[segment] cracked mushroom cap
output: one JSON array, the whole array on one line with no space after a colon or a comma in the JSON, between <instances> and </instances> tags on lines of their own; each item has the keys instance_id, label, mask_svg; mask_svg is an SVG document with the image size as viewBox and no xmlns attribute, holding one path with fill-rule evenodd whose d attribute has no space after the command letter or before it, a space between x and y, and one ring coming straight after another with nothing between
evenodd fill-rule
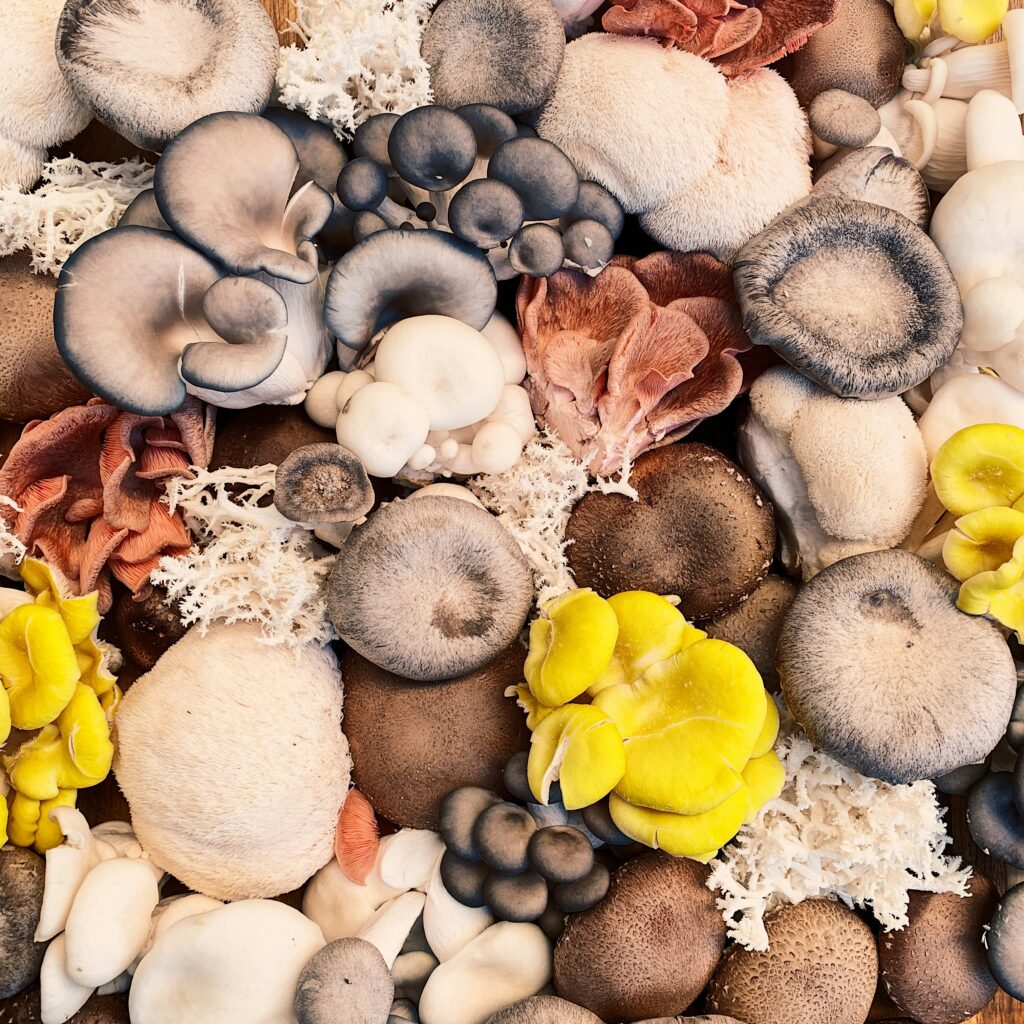
<instances>
[{"instance_id":1,"label":"cracked mushroom cap","mask_svg":"<svg viewBox=\"0 0 1024 1024\"><path fill-rule=\"evenodd\" d=\"M957 583L940 568L908 551L894 549L851 556L824 569L800 590L786 616L778 646L778 665L785 702L813 742L838 760L866 775L894 784L933 778L966 764L983 760L1004 735L1016 692L1016 675L1011 653L997 628L987 620L961 613L956 607Z\"/></svg>"},{"instance_id":2,"label":"cracked mushroom cap","mask_svg":"<svg viewBox=\"0 0 1024 1024\"><path fill-rule=\"evenodd\" d=\"M713 1012L732 1015L749 1024L864 1024L875 993L879 961L873 934L857 915L837 903L819 898L783 907L768 916L765 921L770 946L768 952L754 952L734 944L724 955L708 991L707 1006Z\"/></svg>"},{"instance_id":3,"label":"cracked mushroom cap","mask_svg":"<svg viewBox=\"0 0 1024 1024\"><path fill-rule=\"evenodd\" d=\"M589 494L573 509L567 529L568 559L577 583L607 597L624 591L645 590L681 598L680 609L687 619L701 620L718 615L737 605L767 574L775 552L775 524L770 502L748 476L720 453L701 444L681 443L647 452L637 460L629 480L641 497L637 503L622 495Z\"/></svg>"},{"instance_id":4,"label":"cracked mushroom cap","mask_svg":"<svg viewBox=\"0 0 1024 1024\"><path fill-rule=\"evenodd\" d=\"M933 241L911 221L889 208L833 194L791 209L741 248L734 262L734 278L745 327L755 344L769 345L789 363L822 386L840 396L874 399L899 394L920 383L949 358L959 341L963 320L960 295L951 271Z\"/></svg>"},{"instance_id":5,"label":"cracked mushroom cap","mask_svg":"<svg viewBox=\"0 0 1024 1024\"><path fill-rule=\"evenodd\" d=\"M202 116L224 110L260 113L270 98L277 64L278 42L275 26L261 4L253 0L145 0L127 4L119 0L67 0L57 28L56 55L62 73L80 100L92 109L98 119L142 149L156 150Z\"/></svg>"},{"instance_id":6,"label":"cracked mushroom cap","mask_svg":"<svg viewBox=\"0 0 1024 1024\"><path fill-rule=\"evenodd\" d=\"M41 912L44 883L44 860L30 850L8 846L0 850L0 948L0 999L5 999L22 991L37 978L46 948L45 943L35 943L34 936Z\"/></svg>"}]
</instances>

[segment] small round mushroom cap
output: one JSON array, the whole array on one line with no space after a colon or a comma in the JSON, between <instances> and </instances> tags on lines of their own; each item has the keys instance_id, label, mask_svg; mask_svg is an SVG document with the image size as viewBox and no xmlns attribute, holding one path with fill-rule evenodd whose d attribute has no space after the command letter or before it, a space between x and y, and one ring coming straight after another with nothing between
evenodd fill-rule
<instances>
[{"instance_id":1,"label":"small round mushroom cap","mask_svg":"<svg viewBox=\"0 0 1024 1024\"><path fill-rule=\"evenodd\" d=\"M525 872L529 865L528 848L531 837L537 832L537 826L533 818L525 809L511 803L503 802L488 807L478 816L473 829L473 845L483 862L499 872L510 875Z\"/></svg>"},{"instance_id":2,"label":"small round mushroom cap","mask_svg":"<svg viewBox=\"0 0 1024 1024\"><path fill-rule=\"evenodd\" d=\"M483 893L487 904L497 919L514 922L534 922L547 910L549 895L547 881L533 870L510 876L492 873L484 880Z\"/></svg>"},{"instance_id":3,"label":"small round mushroom cap","mask_svg":"<svg viewBox=\"0 0 1024 1024\"><path fill-rule=\"evenodd\" d=\"M457 901L467 907L478 908L483 906L487 903L483 890L484 882L490 874L490 869L484 864L463 859L449 849L443 854L440 866L440 877L445 889Z\"/></svg>"},{"instance_id":4,"label":"small round mushroom cap","mask_svg":"<svg viewBox=\"0 0 1024 1024\"><path fill-rule=\"evenodd\" d=\"M515 798L525 803L535 802L535 798L529 785L527 770L529 751L519 751L508 760L503 771L502 782L507 792Z\"/></svg>"},{"instance_id":5,"label":"small round mushroom cap","mask_svg":"<svg viewBox=\"0 0 1024 1024\"><path fill-rule=\"evenodd\" d=\"M954 893L911 892L907 911L910 922L906 928L881 933L878 948L881 976L889 995L898 1007L921 1024L945 1024L966 1019L981 1011L996 993L997 986L988 968L983 940L986 926L995 911L998 893L991 881L976 870L968 883L969 894L966 898Z\"/></svg>"},{"instance_id":6,"label":"small round mushroom cap","mask_svg":"<svg viewBox=\"0 0 1024 1024\"><path fill-rule=\"evenodd\" d=\"M984 761L960 767L936 777L933 781L937 790L947 795L966 796L972 787L989 772L991 757Z\"/></svg>"},{"instance_id":7,"label":"small round mushroom cap","mask_svg":"<svg viewBox=\"0 0 1024 1024\"><path fill-rule=\"evenodd\" d=\"M1019 752L1024 746L1024 685L1018 687L1010 720L1006 734L1006 740L1012 749Z\"/></svg>"},{"instance_id":8,"label":"small round mushroom cap","mask_svg":"<svg viewBox=\"0 0 1024 1024\"><path fill-rule=\"evenodd\" d=\"M986 620L962 613L956 608L957 583L941 569L911 552L896 549L857 555L828 566L801 589L787 613L778 645L778 665L786 703L813 742L838 760L866 775L896 784L931 778L984 759L1003 735L1015 695L1016 675L1009 649L996 627Z\"/></svg>"},{"instance_id":9,"label":"small round mushroom cap","mask_svg":"<svg viewBox=\"0 0 1024 1024\"><path fill-rule=\"evenodd\" d=\"M274 503L280 513L295 522L306 523L335 522L354 522L369 512L374 502L374 492L365 469L356 456L340 445L316 444L302 447L289 454L276 470Z\"/></svg>"},{"instance_id":10,"label":"small round mushroom cap","mask_svg":"<svg viewBox=\"0 0 1024 1024\"><path fill-rule=\"evenodd\" d=\"M390 229L388 223L377 213L370 211L360 211L353 219L352 229L354 241L361 242L379 232Z\"/></svg>"},{"instance_id":11,"label":"small round mushroom cap","mask_svg":"<svg viewBox=\"0 0 1024 1024\"><path fill-rule=\"evenodd\" d=\"M440 105L429 105L416 108L402 115L392 127L388 137L388 152L391 164L399 175L411 184L429 191L446 191L460 184L472 169L477 156L476 138L470 125L454 111Z\"/></svg>"},{"instance_id":12,"label":"small round mushroom cap","mask_svg":"<svg viewBox=\"0 0 1024 1024\"><path fill-rule=\"evenodd\" d=\"M512 116L541 106L554 88L565 50L565 34L560 17L549 0L445 0L434 9L421 39L421 52L430 68L431 83L436 102L451 107L480 103L491 105Z\"/></svg>"},{"instance_id":13,"label":"small round mushroom cap","mask_svg":"<svg viewBox=\"0 0 1024 1024\"><path fill-rule=\"evenodd\" d=\"M478 156L487 159L495 152L502 143L518 136L518 125L509 115L496 107L481 103L473 103L458 107L455 112L469 123L476 137Z\"/></svg>"},{"instance_id":14,"label":"small round mushroom cap","mask_svg":"<svg viewBox=\"0 0 1024 1024\"><path fill-rule=\"evenodd\" d=\"M630 846L634 841L618 829L611 817L608 799L604 798L596 803L582 809L582 816L583 822L587 829L605 844L609 846Z\"/></svg>"},{"instance_id":15,"label":"small round mushroom cap","mask_svg":"<svg viewBox=\"0 0 1024 1024\"><path fill-rule=\"evenodd\" d=\"M139 226L168 231L172 230L160 212L156 199L154 188L148 188L139 192L125 210L118 222L118 226Z\"/></svg>"},{"instance_id":16,"label":"small round mushroom cap","mask_svg":"<svg viewBox=\"0 0 1024 1024\"><path fill-rule=\"evenodd\" d=\"M1024 1000L1024 883L1020 883L1007 891L1002 897L991 920L990 928L986 935L987 952L989 968L1000 986L1017 1000Z\"/></svg>"},{"instance_id":17,"label":"small round mushroom cap","mask_svg":"<svg viewBox=\"0 0 1024 1024\"><path fill-rule=\"evenodd\" d=\"M575 222L563 232L562 240L567 260L587 270L598 270L610 263L614 250L614 239L610 231L602 224L596 220L584 219Z\"/></svg>"},{"instance_id":18,"label":"small round mushroom cap","mask_svg":"<svg viewBox=\"0 0 1024 1024\"><path fill-rule=\"evenodd\" d=\"M341 938L326 945L309 960L299 977L294 1006L297 1024L336 1024L339 1020L349 1024L379 1024L388 1015L394 996L394 982L384 958L374 945L359 938Z\"/></svg>"},{"instance_id":19,"label":"small round mushroom cap","mask_svg":"<svg viewBox=\"0 0 1024 1024\"><path fill-rule=\"evenodd\" d=\"M278 56L278 37L273 22L260 4L245 0L208 0L200 5L187 0L147 0L127 5L118 0L67 0L57 26L56 59L68 84L99 120L141 148L156 151L186 127L206 115L221 111L262 112L271 96Z\"/></svg>"},{"instance_id":20,"label":"small round mushroom cap","mask_svg":"<svg viewBox=\"0 0 1024 1024\"><path fill-rule=\"evenodd\" d=\"M173 644L182 638L187 630L173 604L167 603L165 590L151 585L140 601L125 587L115 587L111 614L105 619L112 640L130 661L145 671L153 668L160 656Z\"/></svg>"},{"instance_id":21,"label":"small round mushroom cap","mask_svg":"<svg viewBox=\"0 0 1024 1024\"><path fill-rule=\"evenodd\" d=\"M477 786L463 786L447 794L441 804L439 830L447 848L466 862L479 862L480 855L474 840L474 828L479 817L489 808L502 802L495 792Z\"/></svg>"},{"instance_id":22,"label":"small round mushroom cap","mask_svg":"<svg viewBox=\"0 0 1024 1024\"><path fill-rule=\"evenodd\" d=\"M771 346L781 357L823 387L843 397L878 398L899 394L922 382L950 357L960 338L963 321L960 294L948 265L931 239L907 218L883 206L832 194L790 209L742 247L735 260L734 280L746 330L755 344Z\"/></svg>"},{"instance_id":23,"label":"small round mushroom cap","mask_svg":"<svg viewBox=\"0 0 1024 1024\"><path fill-rule=\"evenodd\" d=\"M584 1008L561 998L549 995L539 995L520 1001L500 1010L489 1018L484 1024L603 1024L597 1017Z\"/></svg>"},{"instance_id":24,"label":"small round mushroom cap","mask_svg":"<svg viewBox=\"0 0 1024 1024\"><path fill-rule=\"evenodd\" d=\"M866 146L880 131L881 121L877 111L868 101L857 95L841 89L830 89L820 93L813 99L808 110L808 117L811 129L816 136L823 141L838 146L854 149Z\"/></svg>"},{"instance_id":25,"label":"small round mushroom cap","mask_svg":"<svg viewBox=\"0 0 1024 1024\"><path fill-rule=\"evenodd\" d=\"M579 187L579 192L576 200L571 209L561 217L561 226L563 230L578 220L594 220L604 225L610 233L613 239L617 239L621 234L624 224L625 215L617 199L601 185L593 181L581 181Z\"/></svg>"},{"instance_id":26,"label":"small round mushroom cap","mask_svg":"<svg viewBox=\"0 0 1024 1024\"><path fill-rule=\"evenodd\" d=\"M878 959L874 935L856 914L832 900L812 899L774 911L764 920L770 943L768 952L753 952L735 944L727 950L711 982L706 1003L710 1011L729 1015L751 1024L864 1024L876 990Z\"/></svg>"},{"instance_id":27,"label":"small round mushroom cap","mask_svg":"<svg viewBox=\"0 0 1024 1024\"><path fill-rule=\"evenodd\" d=\"M399 119L399 115L387 112L370 116L357 127L353 136L352 147L356 156L369 158L390 168L391 164L388 149L388 142L392 129Z\"/></svg>"},{"instance_id":28,"label":"small round mushroom cap","mask_svg":"<svg viewBox=\"0 0 1024 1024\"><path fill-rule=\"evenodd\" d=\"M504 182L513 188L522 199L527 220L547 220L560 217L571 209L578 199L580 182L574 165L556 145L544 139L526 137L511 139L500 146L491 157L488 166L488 177Z\"/></svg>"},{"instance_id":29,"label":"small round mushroom cap","mask_svg":"<svg viewBox=\"0 0 1024 1024\"><path fill-rule=\"evenodd\" d=\"M533 584L529 566L512 535L488 512L450 497L427 497L411 502L396 502L378 509L363 527L356 529L340 553L328 582L327 611L340 636L358 653L391 672L421 682L449 679L482 667L515 640L533 601Z\"/></svg>"},{"instance_id":30,"label":"small round mushroom cap","mask_svg":"<svg viewBox=\"0 0 1024 1024\"><path fill-rule=\"evenodd\" d=\"M594 865L594 853L590 842L580 830L571 826L555 826L538 829L530 839L528 847L529 862L533 869L549 881L556 883L574 883L586 878Z\"/></svg>"},{"instance_id":31,"label":"small round mushroom cap","mask_svg":"<svg viewBox=\"0 0 1024 1024\"><path fill-rule=\"evenodd\" d=\"M512 267L519 273L534 277L548 277L558 271L563 265L565 258L565 251L561 234L552 226L542 223L532 223L524 226L512 239L509 249L509 260Z\"/></svg>"},{"instance_id":32,"label":"small round mushroom cap","mask_svg":"<svg viewBox=\"0 0 1024 1024\"><path fill-rule=\"evenodd\" d=\"M620 495L589 494L573 509L567 529L569 563L579 587L590 587L606 598L622 591L641 590L681 597L680 609L688 620L701 620L718 615L739 603L768 573L775 552L775 527L771 504L750 477L719 452L702 444L682 443L647 452L638 458L629 480L640 496L638 503Z\"/></svg>"},{"instance_id":33,"label":"small round mushroom cap","mask_svg":"<svg viewBox=\"0 0 1024 1024\"><path fill-rule=\"evenodd\" d=\"M337 194L346 207L354 211L372 211L377 209L387 196L388 184L388 175L384 166L368 157L357 157L345 165L339 174L336 183Z\"/></svg>"},{"instance_id":34,"label":"small round mushroom cap","mask_svg":"<svg viewBox=\"0 0 1024 1024\"><path fill-rule=\"evenodd\" d=\"M582 878L572 882L558 883L552 886L551 895L554 906L564 913L580 913L597 905L608 893L611 882L611 876L608 867L603 863L595 861L589 872Z\"/></svg>"},{"instance_id":35,"label":"small round mushroom cap","mask_svg":"<svg viewBox=\"0 0 1024 1024\"><path fill-rule=\"evenodd\" d=\"M996 772L986 776L973 787L968 795L967 814L970 833L975 842L985 853L1018 869L1024 870L1024 818L1014 801L1013 776L1008 772Z\"/></svg>"},{"instance_id":36,"label":"small round mushroom cap","mask_svg":"<svg viewBox=\"0 0 1024 1024\"><path fill-rule=\"evenodd\" d=\"M437 215L436 206L432 203L424 201L416 205L415 212L419 219L429 224L435 220Z\"/></svg>"},{"instance_id":37,"label":"small round mushroom cap","mask_svg":"<svg viewBox=\"0 0 1024 1024\"><path fill-rule=\"evenodd\" d=\"M332 129L326 125L310 118L303 112L283 107L273 106L266 109L263 115L286 134L296 150L300 166L293 188L297 189L309 181L313 181L328 193L334 191L338 177L347 160L345 152Z\"/></svg>"},{"instance_id":38,"label":"small round mushroom cap","mask_svg":"<svg viewBox=\"0 0 1024 1024\"><path fill-rule=\"evenodd\" d=\"M516 191L510 186L492 179L478 179L468 183L456 192L449 206L449 223L453 232L465 241L484 249L491 249L510 239L522 226L524 218L523 204Z\"/></svg>"},{"instance_id":39,"label":"small round mushroom cap","mask_svg":"<svg viewBox=\"0 0 1024 1024\"><path fill-rule=\"evenodd\" d=\"M34 934L39 921L43 895L45 866L42 858L30 850L8 846L0 850L0 968L0 999L5 999L22 991L37 978L46 948L46 944L34 942Z\"/></svg>"}]
</instances>

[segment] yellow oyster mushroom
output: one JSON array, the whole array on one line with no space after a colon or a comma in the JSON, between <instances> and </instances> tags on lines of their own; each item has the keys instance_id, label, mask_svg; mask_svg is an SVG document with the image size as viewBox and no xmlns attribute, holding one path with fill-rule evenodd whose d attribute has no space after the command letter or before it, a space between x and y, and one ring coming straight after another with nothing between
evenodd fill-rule
<instances>
[{"instance_id":1,"label":"yellow oyster mushroom","mask_svg":"<svg viewBox=\"0 0 1024 1024\"><path fill-rule=\"evenodd\" d=\"M969 514L958 519L947 535L942 548L943 559L949 572L962 582L980 573L994 571L1014 558L1016 546L1024 535L1024 512L1003 506L993 506Z\"/></svg>"},{"instance_id":2,"label":"yellow oyster mushroom","mask_svg":"<svg viewBox=\"0 0 1024 1024\"><path fill-rule=\"evenodd\" d=\"M54 720L71 699L80 676L76 654L63 620L56 610L36 604L25 604L14 608L0 623L0 675L9 695L12 721L15 728L26 730L38 729Z\"/></svg>"},{"instance_id":3,"label":"yellow oyster mushroom","mask_svg":"<svg viewBox=\"0 0 1024 1024\"><path fill-rule=\"evenodd\" d=\"M922 36L935 13L937 5L936 0L894 0L894 12L897 23L905 38L914 42Z\"/></svg>"},{"instance_id":4,"label":"yellow oyster mushroom","mask_svg":"<svg viewBox=\"0 0 1024 1024\"><path fill-rule=\"evenodd\" d=\"M944 34L955 36L965 42L973 44L981 43L997 31L1008 9L1008 0L940 0L939 7L940 24Z\"/></svg>"},{"instance_id":5,"label":"yellow oyster mushroom","mask_svg":"<svg viewBox=\"0 0 1024 1024\"><path fill-rule=\"evenodd\" d=\"M0 792L0 848L7 843L9 838L7 830L8 820L8 806L6 798Z\"/></svg>"},{"instance_id":6,"label":"yellow oyster mushroom","mask_svg":"<svg viewBox=\"0 0 1024 1024\"><path fill-rule=\"evenodd\" d=\"M34 595L36 603L56 610L63 620L72 643L76 645L88 638L99 625L101 618L98 611L98 592L94 591L82 596L70 596L68 583L57 576L52 568L40 560L29 558L22 562L19 571L27 589Z\"/></svg>"},{"instance_id":7,"label":"yellow oyster mushroom","mask_svg":"<svg viewBox=\"0 0 1024 1024\"><path fill-rule=\"evenodd\" d=\"M63 841L63 835L58 824L51 819L50 812L60 806L74 807L77 799L77 791L73 790L60 790L54 799L45 801L34 800L26 797L22 794L16 793L11 804L9 828L10 840L14 845L25 847L33 846L41 854L60 845Z\"/></svg>"},{"instance_id":8,"label":"yellow oyster mushroom","mask_svg":"<svg viewBox=\"0 0 1024 1024\"><path fill-rule=\"evenodd\" d=\"M742 776L748 795L748 810L743 822L748 823L753 821L764 804L780 796L785 783L785 769L781 761L773 750L751 759L743 769Z\"/></svg>"},{"instance_id":9,"label":"yellow oyster mushroom","mask_svg":"<svg viewBox=\"0 0 1024 1024\"><path fill-rule=\"evenodd\" d=\"M755 743L750 758L755 759L767 754L771 751L778 737L780 722L779 712L774 700L769 695L766 705L766 715L762 729Z\"/></svg>"},{"instance_id":10,"label":"yellow oyster mushroom","mask_svg":"<svg viewBox=\"0 0 1024 1024\"><path fill-rule=\"evenodd\" d=\"M1006 424L979 424L964 428L953 435L940 447L932 462L931 475L937 496L945 508L957 515L964 515L995 506L1010 507L1024 497L1024 429Z\"/></svg>"},{"instance_id":11,"label":"yellow oyster mushroom","mask_svg":"<svg viewBox=\"0 0 1024 1024\"><path fill-rule=\"evenodd\" d=\"M704 632L689 624L677 607L668 598L646 591L628 591L609 597L608 602L615 614L618 624L618 633L613 656L619 662L625 675L624 682L632 682L652 666L671 657L685 647L707 637Z\"/></svg>"},{"instance_id":12,"label":"yellow oyster mushroom","mask_svg":"<svg viewBox=\"0 0 1024 1024\"><path fill-rule=\"evenodd\" d=\"M568 704L552 711L533 731L527 769L529 787L540 804L548 804L551 784L560 781L563 805L569 810L586 807L607 795L620 780L626 767L622 739L611 720L592 705Z\"/></svg>"},{"instance_id":13,"label":"yellow oyster mushroom","mask_svg":"<svg viewBox=\"0 0 1024 1024\"><path fill-rule=\"evenodd\" d=\"M988 615L1017 634L1018 640L1024 642L1024 537L1015 545L1013 557L995 570L979 573L962 583L956 605L963 612L973 615Z\"/></svg>"},{"instance_id":14,"label":"yellow oyster mushroom","mask_svg":"<svg viewBox=\"0 0 1024 1024\"><path fill-rule=\"evenodd\" d=\"M505 695L509 697L515 697L519 706L527 715L526 725L532 731L555 709L541 704L535 697L527 684L520 684L507 689Z\"/></svg>"},{"instance_id":15,"label":"yellow oyster mushroom","mask_svg":"<svg viewBox=\"0 0 1024 1024\"><path fill-rule=\"evenodd\" d=\"M744 786L740 773L752 754L765 726L769 702L760 677L749 657L736 647L721 640L705 639L690 645L669 660L655 665L634 683L610 687L594 697L593 706L609 716L624 739L626 768L615 794L634 805L691 816L712 810Z\"/></svg>"},{"instance_id":16,"label":"yellow oyster mushroom","mask_svg":"<svg viewBox=\"0 0 1024 1024\"><path fill-rule=\"evenodd\" d=\"M111 653L109 645L99 642L90 635L75 646L76 657L80 672L80 681L89 686L99 697L107 693L116 685L116 677L110 669Z\"/></svg>"},{"instance_id":17,"label":"yellow oyster mushroom","mask_svg":"<svg viewBox=\"0 0 1024 1024\"><path fill-rule=\"evenodd\" d=\"M539 702L549 707L557 707L579 696L606 670L612 657L618 632L618 622L610 604L592 590L584 588L568 592L548 603L531 625L529 651L523 671L532 692Z\"/></svg>"},{"instance_id":18,"label":"yellow oyster mushroom","mask_svg":"<svg viewBox=\"0 0 1024 1024\"><path fill-rule=\"evenodd\" d=\"M4 744L10 735L12 726L10 703L6 690L1 684L0 686L0 747Z\"/></svg>"}]
</instances>

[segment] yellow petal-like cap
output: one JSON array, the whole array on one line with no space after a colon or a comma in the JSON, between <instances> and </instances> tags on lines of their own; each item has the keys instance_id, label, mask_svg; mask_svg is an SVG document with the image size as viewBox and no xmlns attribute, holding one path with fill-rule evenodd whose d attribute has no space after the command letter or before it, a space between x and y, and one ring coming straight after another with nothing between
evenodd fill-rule
<instances>
[{"instance_id":1,"label":"yellow petal-like cap","mask_svg":"<svg viewBox=\"0 0 1024 1024\"><path fill-rule=\"evenodd\" d=\"M28 847L34 843L41 810L40 801L26 797L16 791L10 806L10 812L7 829L10 842L17 846Z\"/></svg>"},{"instance_id":2,"label":"yellow petal-like cap","mask_svg":"<svg viewBox=\"0 0 1024 1024\"><path fill-rule=\"evenodd\" d=\"M10 702L5 688L0 684L0 747L4 744L10 735L12 726L11 717Z\"/></svg>"},{"instance_id":3,"label":"yellow petal-like cap","mask_svg":"<svg viewBox=\"0 0 1024 1024\"><path fill-rule=\"evenodd\" d=\"M55 799L42 802L40 806L40 812L33 845L36 851L42 854L61 845L64 838L63 833L58 823L51 818L51 811L58 807L75 807L77 798L77 791L73 789L61 790Z\"/></svg>"},{"instance_id":4,"label":"yellow petal-like cap","mask_svg":"<svg viewBox=\"0 0 1024 1024\"><path fill-rule=\"evenodd\" d=\"M987 38L997 31L1008 9L1008 0L940 0L939 9L941 27L944 34L955 36L967 43L975 44L984 42Z\"/></svg>"},{"instance_id":5,"label":"yellow petal-like cap","mask_svg":"<svg viewBox=\"0 0 1024 1024\"><path fill-rule=\"evenodd\" d=\"M959 516L995 506L1011 506L1024 496L1024 429L1006 424L979 424L962 429L950 437L940 448L932 461L931 474L937 496L945 508Z\"/></svg>"},{"instance_id":6,"label":"yellow petal-like cap","mask_svg":"<svg viewBox=\"0 0 1024 1024\"><path fill-rule=\"evenodd\" d=\"M540 804L549 803L550 786L556 781L560 782L563 804L570 811L591 805L607 795L621 778L625 767L622 739L612 722L592 705L567 704L552 711L533 731L528 762L528 779L531 790Z\"/></svg>"},{"instance_id":7,"label":"yellow petal-like cap","mask_svg":"<svg viewBox=\"0 0 1024 1024\"><path fill-rule=\"evenodd\" d=\"M922 36L936 10L936 0L894 0L894 15L901 31L907 40L915 41Z\"/></svg>"},{"instance_id":8,"label":"yellow petal-like cap","mask_svg":"<svg viewBox=\"0 0 1024 1024\"><path fill-rule=\"evenodd\" d=\"M31 739L26 742L12 755L4 756L4 762L13 788L24 797L36 801L55 799L61 787L59 781L66 759L63 742L58 725L50 724L45 726Z\"/></svg>"},{"instance_id":9,"label":"yellow petal-like cap","mask_svg":"<svg viewBox=\"0 0 1024 1024\"><path fill-rule=\"evenodd\" d=\"M76 656L80 672L80 682L87 684L98 696L106 693L116 684L116 678L109 667L110 651L108 645L98 642L90 635L75 646Z\"/></svg>"},{"instance_id":10,"label":"yellow petal-like cap","mask_svg":"<svg viewBox=\"0 0 1024 1024\"><path fill-rule=\"evenodd\" d=\"M8 806L6 798L0 794L0 848L8 842L7 823L8 825Z\"/></svg>"},{"instance_id":11,"label":"yellow petal-like cap","mask_svg":"<svg viewBox=\"0 0 1024 1024\"><path fill-rule=\"evenodd\" d=\"M111 768L113 751L106 714L97 696L87 685L79 683L73 698L59 718L59 727L66 746L66 751L74 772L63 772L62 784L82 788L96 784L106 777Z\"/></svg>"},{"instance_id":12,"label":"yellow petal-like cap","mask_svg":"<svg viewBox=\"0 0 1024 1024\"><path fill-rule=\"evenodd\" d=\"M526 683L507 688L505 695L515 697L518 705L527 715L526 725L532 732L554 709L541 704L534 695Z\"/></svg>"},{"instance_id":13,"label":"yellow petal-like cap","mask_svg":"<svg viewBox=\"0 0 1024 1024\"><path fill-rule=\"evenodd\" d=\"M748 794L749 803L744 822L752 822L765 803L778 797L782 792L785 782L785 768L773 750L760 756L751 759L744 768L742 775Z\"/></svg>"},{"instance_id":14,"label":"yellow petal-like cap","mask_svg":"<svg viewBox=\"0 0 1024 1024\"><path fill-rule=\"evenodd\" d=\"M1024 538L1020 538L1015 546L1012 558L993 571L980 572L962 583L957 600L957 606L968 615L988 615L1015 632L1020 640L1024 637Z\"/></svg>"},{"instance_id":15,"label":"yellow petal-like cap","mask_svg":"<svg viewBox=\"0 0 1024 1024\"><path fill-rule=\"evenodd\" d=\"M773 699L769 695L767 699L765 721L751 753L751 758L757 759L771 751L778 737L780 722L778 707Z\"/></svg>"},{"instance_id":16,"label":"yellow petal-like cap","mask_svg":"<svg viewBox=\"0 0 1024 1024\"><path fill-rule=\"evenodd\" d=\"M28 590L34 594L37 603L56 609L64 621L72 644L78 644L90 636L100 623L98 608L98 592L94 591L86 595L76 596L71 595L66 581L58 578L51 567L38 559L27 558L21 564L19 571Z\"/></svg>"},{"instance_id":17,"label":"yellow petal-like cap","mask_svg":"<svg viewBox=\"0 0 1024 1024\"><path fill-rule=\"evenodd\" d=\"M50 819L50 812L57 807L64 806L75 807L77 793L73 790L61 790L54 799L46 801L35 800L16 792L11 804L9 826L9 838L14 845L25 847L33 846L41 854L60 845L63 841L63 835L58 824Z\"/></svg>"},{"instance_id":18,"label":"yellow petal-like cap","mask_svg":"<svg viewBox=\"0 0 1024 1024\"><path fill-rule=\"evenodd\" d=\"M1024 535L1024 512L1002 506L995 506L971 513L958 519L944 540L942 552L947 569L962 582L980 573L994 571L1014 557L1015 546Z\"/></svg>"},{"instance_id":19,"label":"yellow petal-like cap","mask_svg":"<svg viewBox=\"0 0 1024 1024\"><path fill-rule=\"evenodd\" d=\"M685 646L704 638L706 634L690 625L676 606L664 597L647 591L628 591L609 597L608 603L614 611L618 624L618 634L615 646L614 657L620 664L627 683L632 682L651 666L676 654Z\"/></svg>"}]
</instances>

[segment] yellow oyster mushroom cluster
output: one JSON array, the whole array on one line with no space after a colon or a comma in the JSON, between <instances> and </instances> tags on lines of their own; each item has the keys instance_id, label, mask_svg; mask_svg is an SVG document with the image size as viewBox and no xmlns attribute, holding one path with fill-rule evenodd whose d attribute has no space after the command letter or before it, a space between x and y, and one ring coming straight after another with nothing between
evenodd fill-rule
<instances>
[{"instance_id":1,"label":"yellow oyster mushroom cluster","mask_svg":"<svg viewBox=\"0 0 1024 1024\"><path fill-rule=\"evenodd\" d=\"M115 650L96 639L100 618L97 607L98 593L67 597L50 568L37 559L26 559L19 569L27 591L24 601L15 605L0 621L0 745L3 749L4 797L0 799L0 840L45 851L62 843L61 829L50 819L50 811L59 806L74 806L78 790L99 784L110 772L113 753L110 731L114 710L122 695L112 671Z\"/></svg>"},{"instance_id":2,"label":"yellow oyster mushroom cluster","mask_svg":"<svg viewBox=\"0 0 1024 1024\"><path fill-rule=\"evenodd\" d=\"M766 802L781 793L785 771L772 749L778 733L778 712L751 660L736 646L711 638L688 622L670 599L644 591L623 592L606 600L587 588L569 592L546 605L531 626L524 684L513 688L532 731L527 777L537 800L546 805L557 780L566 809L582 809L608 796L611 817L620 830L634 840L678 856L709 861Z\"/></svg>"},{"instance_id":3,"label":"yellow oyster mushroom cluster","mask_svg":"<svg viewBox=\"0 0 1024 1024\"><path fill-rule=\"evenodd\" d=\"M954 36L964 42L972 44L982 43L997 31L1008 9L1008 0L894 0L894 13L898 24L905 37L912 42L938 38L942 36Z\"/></svg>"},{"instance_id":4,"label":"yellow oyster mushroom cluster","mask_svg":"<svg viewBox=\"0 0 1024 1024\"><path fill-rule=\"evenodd\" d=\"M1024 430L1007 424L982 424L964 428L944 442L932 462L931 473L937 497L947 510L959 517L943 541L942 558L949 572L961 583L956 605L967 614L989 616L1024 638Z\"/></svg>"}]
</instances>

